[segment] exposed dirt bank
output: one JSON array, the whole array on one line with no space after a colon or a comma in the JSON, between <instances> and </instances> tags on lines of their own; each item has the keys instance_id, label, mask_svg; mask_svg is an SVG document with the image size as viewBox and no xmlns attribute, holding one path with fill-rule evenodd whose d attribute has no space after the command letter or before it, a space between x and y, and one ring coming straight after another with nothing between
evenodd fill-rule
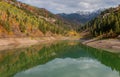
<instances>
[{"instance_id":1,"label":"exposed dirt bank","mask_svg":"<svg viewBox=\"0 0 120 77\"><path fill-rule=\"evenodd\" d=\"M28 37L24 38L0 38L0 50L12 49L15 48L26 47L31 45L40 44L49 43L54 41L63 40L75 40L80 38L76 37L65 37L59 36L61 37L46 37L32 38Z\"/></svg>"},{"instance_id":2,"label":"exposed dirt bank","mask_svg":"<svg viewBox=\"0 0 120 77\"><path fill-rule=\"evenodd\" d=\"M115 53L120 53L120 40L118 39L111 39L99 40L93 39L91 40L83 41L83 44L96 48L102 49Z\"/></svg>"}]
</instances>

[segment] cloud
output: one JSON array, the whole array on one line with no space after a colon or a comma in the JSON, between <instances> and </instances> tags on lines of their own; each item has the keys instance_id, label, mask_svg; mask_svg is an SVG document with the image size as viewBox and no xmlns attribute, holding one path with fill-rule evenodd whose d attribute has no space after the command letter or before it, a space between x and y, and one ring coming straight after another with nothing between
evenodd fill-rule
<instances>
[{"instance_id":1,"label":"cloud","mask_svg":"<svg viewBox=\"0 0 120 77\"><path fill-rule=\"evenodd\" d=\"M116 70L112 71L111 68L108 67L102 64L96 60L85 57L81 58L83 57L75 59L71 58L67 58L63 59L57 58L45 64L37 66L33 68L29 69L28 70L17 73L14 77L119 77L119 72L115 71Z\"/></svg>"},{"instance_id":2,"label":"cloud","mask_svg":"<svg viewBox=\"0 0 120 77\"><path fill-rule=\"evenodd\" d=\"M54 13L70 13L78 11L92 11L103 8L107 8L117 6L119 3L120 5L120 0L17 0L34 6L36 6L40 8L45 8Z\"/></svg>"}]
</instances>

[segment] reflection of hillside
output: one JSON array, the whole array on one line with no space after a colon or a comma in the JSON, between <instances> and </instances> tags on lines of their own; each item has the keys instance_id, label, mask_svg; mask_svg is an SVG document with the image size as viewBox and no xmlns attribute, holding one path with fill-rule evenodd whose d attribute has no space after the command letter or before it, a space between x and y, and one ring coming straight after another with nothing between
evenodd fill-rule
<instances>
[{"instance_id":1,"label":"reflection of hillside","mask_svg":"<svg viewBox=\"0 0 120 77\"><path fill-rule=\"evenodd\" d=\"M3 51L1 51L0 56L0 76L5 77L13 76L14 74L18 72L32 67L40 64L43 64L57 57L61 54L63 54L63 52L68 52L67 50L71 48L71 46L70 48L67 42L65 43L61 43L50 45L42 45L32 46L28 48L18 49Z\"/></svg>"},{"instance_id":2,"label":"reflection of hillside","mask_svg":"<svg viewBox=\"0 0 120 77\"><path fill-rule=\"evenodd\" d=\"M92 48L87 48L88 52L89 53L99 61L103 64L109 67L113 70L119 71L120 73L120 59L119 54L111 53L103 50L99 50Z\"/></svg>"},{"instance_id":3,"label":"reflection of hillside","mask_svg":"<svg viewBox=\"0 0 120 77\"><path fill-rule=\"evenodd\" d=\"M95 58L101 62L101 63L106 65L107 66L112 67L110 68L114 70L120 71L120 62L119 58L120 59L118 55L116 54L111 53L100 50L95 49L87 47L78 43L79 42L67 42L63 41L65 42L61 42L53 44L47 45L49 44L45 45L39 45L28 47L29 48L18 49L3 51L0 52L0 77L11 77L18 72L28 69L41 64L44 64L56 58L69 58L67 57L74 58L87 57L91 58Z\"/></svg>"}]
</instances>

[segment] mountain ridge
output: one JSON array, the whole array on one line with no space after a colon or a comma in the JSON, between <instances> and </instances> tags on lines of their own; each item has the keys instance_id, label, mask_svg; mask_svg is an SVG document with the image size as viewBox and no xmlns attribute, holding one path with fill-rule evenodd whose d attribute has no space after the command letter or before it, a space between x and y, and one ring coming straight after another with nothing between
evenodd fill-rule
<instances>
[{"instance_id":1,"label":"mountain ridge","mask_svg":"<svg viewBox=\"0 0 120 77\"><path fill-rule=\"evenodd\" d=\"M87 11L88 12L80 11L75 12L77 13L73 13L67 14L63 13L57 14L63 17L65 19L74 23L80 24L84 24L88 22L93 19L99 15L100 15L100 14L102 10L98 10L96 11L91 12Z\"/></svg>"}]
</instances>

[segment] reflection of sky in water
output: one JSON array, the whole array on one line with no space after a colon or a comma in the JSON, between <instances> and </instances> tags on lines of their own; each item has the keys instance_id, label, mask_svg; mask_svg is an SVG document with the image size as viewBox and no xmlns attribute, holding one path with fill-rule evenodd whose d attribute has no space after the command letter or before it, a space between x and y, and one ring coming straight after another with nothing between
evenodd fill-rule
<instances>
[{"instance_id":1,"label":"reflection of sky in water","mask_svg":"<svg viewBox=\"0 0 120 77\"><path fill-rule=\"evenodd\" d=\"M108 67L107 67L104 65L103 65L97 61L92 59L87 58L71 59L72 58L60 59L58 58L46 64L42 65L40 65L31 69L21 72L15 75L14 77L119 77L119 73L115 71L113 71Z\"/></svg>"}]
</instances>

